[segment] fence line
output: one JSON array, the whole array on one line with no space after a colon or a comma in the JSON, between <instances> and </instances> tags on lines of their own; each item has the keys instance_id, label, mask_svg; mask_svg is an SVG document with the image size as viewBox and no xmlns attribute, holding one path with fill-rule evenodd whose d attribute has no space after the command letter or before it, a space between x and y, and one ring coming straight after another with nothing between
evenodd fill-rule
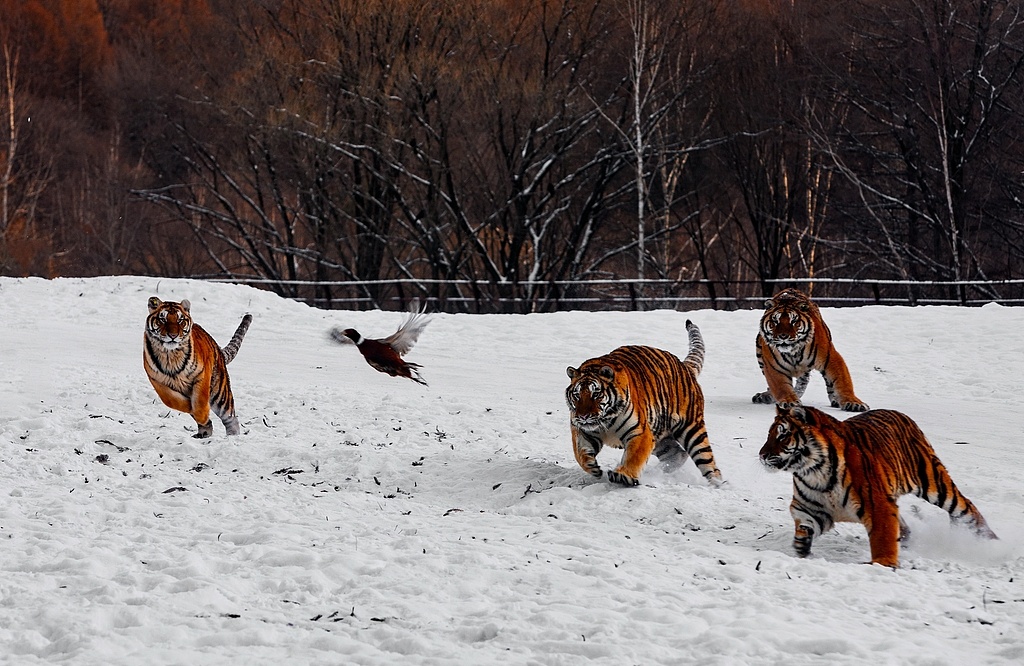
<instances>
[{"instance_id":1,"label":"fence line","mask_svg":"<svg viewBox=\"0 0 1024 666\"><path fill-rule=\"evenodd\" d=\"M762 280L683 280L606 278L602 279L505 282L405 278L374 280L281 280L265 278L210 276L207 280L251 285L268 288L284 296L323 308L358 308L405 309L414 298L426 302L439 310L471 312L533 312L571 309L612 310L661 309L729 309L760 308L766 296L785 286L797 286L811 291L816 302L829 306L878 305L951 305L976 306L985 304L1024 305L1024 279L951 281L842 278L783 278Z\"/></svg>"}]
</instances>

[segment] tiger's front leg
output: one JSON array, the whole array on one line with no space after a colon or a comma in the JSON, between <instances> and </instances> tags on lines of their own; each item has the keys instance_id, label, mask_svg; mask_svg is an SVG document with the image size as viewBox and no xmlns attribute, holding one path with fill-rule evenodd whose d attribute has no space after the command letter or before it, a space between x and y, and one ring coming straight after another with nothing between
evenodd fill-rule
<instances>
[{"instance_id":1,"label":"tiger's front leg","mask_svg":"<svg viewBox=\"0 0 1024 666\"><path fill-rule=\"evenodd\" d=\"M798 556L802 558L807 557L810 553L814 535L813 529L809 526L797 523L795 530L793 545L794 549Z\"/></svg>"},{"instance_id":2,"label":"tiger's front leg","mask_svg":"<svg viewBox=\"0 0 1024 666\"><path fill-rule=\"evenodd\" d=\"M589 474L595 477L600 478L603 472L598 463L596 457L602 446L601 441L592 441L587 438L574 427L571 431L573 443L574 455L580 467Z\"/></svg>"},{"instance_id":3,"label":"tiger's front leg","mask_svg":"<svg viewBox=\"0 0 1024 666\"><path fill-rule=\"evenodd\" d=\"M609 473L608 478L610 482L628 486L639 486L639 477L654 448L654 437L648 428L643 428L640 434L624 444L625 449L620 465L613 471Z\"/></svg>"},{"instance_id":4,"label":"tiger's front leg","mask_svg":"<svg viewBox=\"0 0 1024 666\"><path fill-rule=\"evenodd\" d=\"M764 374L768 384L768 390L766 394L772 397L772 401L785 408L791 408L800 405L800 398L794 388L792 379L773 368L765 367Z\"/></svg>"},{"instance_id":5,"label":"tiger's front leg","mask_svg":"<svg viewBox=\"0 0 1024 666\"><path fill-rule=\"evenodd\" d=\"M807 557L810 553L813 541L816 536L830 529L833 523L827 515L820 516L820 520L824 520L825 524L821 525L811 513L807 511L801 503L794 499L790 505L790 512L795 524L793 546L797 556L802 558Z\"/></svg>"},{"instance_id":6,"label":"tiger's front leg","mask_svg":"<svg viewBox=\"0 0 1024 666\"><path fill-rule=\"evenodd\" d=\"M770 404L777 403L784 407L792 407L800 404L800 399L793 386L793 379L782 371L775 362L766 342L759 336L756 341L756 353L758 364L768 385L768 390L755 394L752 398L752 403L763 404Z\"/></svg>"},{"instance_id":7,"label":"tiger's front leg","mask_svg":"<svg viewBox=\"0 0 1024 666\"><path fill-rule=\"evenodd\" d=\"M869 406L861 400L854 394L852 378L845 362L839 354L834 351L831 357L831 365L821 371L825 382L831 406L845 411L856 412L869 411Z\"/></svg>"}]
</instances>

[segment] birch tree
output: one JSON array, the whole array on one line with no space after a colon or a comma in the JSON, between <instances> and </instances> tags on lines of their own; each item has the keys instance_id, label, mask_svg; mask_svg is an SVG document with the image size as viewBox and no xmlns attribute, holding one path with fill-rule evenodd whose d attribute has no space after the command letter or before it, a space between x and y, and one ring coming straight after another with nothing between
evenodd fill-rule
<instances>
[{"instance_id":1,"label":"birch tree","mask_svg":"<svg viewBox=\"0 0 1024 666\"><path fill-rule=\"evenodd\" d=\"M47 157L22 149L22 140L26 129L28 96L21 92L19 77L19 50L5 39L0 46L2 54L0 89L0 181L0 271L22 272L31 265L41 247L45 232L37 227L37 209L44 194L52 181L52 167Z\"/></svg>"}]
</instances>

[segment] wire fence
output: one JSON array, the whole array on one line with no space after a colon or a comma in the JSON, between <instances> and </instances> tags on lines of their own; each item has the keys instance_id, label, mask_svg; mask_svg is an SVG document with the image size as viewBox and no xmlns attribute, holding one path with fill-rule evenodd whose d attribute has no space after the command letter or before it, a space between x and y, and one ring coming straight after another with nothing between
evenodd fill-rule
<instances>
[{"instance_id":1,"label":"wire fence","mask_svg":"<svg viewBox=\"0 0 1024 666\"><path fill-rule=\"evenodd\" d=\"M213 281L253 285L323 309L370 309L405 310L413 300L426 304L435 311L488 313L521 313L569 310L654 310L737 309L762 308L765 299L785 287L796 287L810 293L818 304L833 307L871 305L941 305L978 306L990 303L1024 305L1024 279L1001 280L929 281L843 278L795 278L737 281L715 280L604 279L551 281L492 282L468 280L408 279L336 281L281 280L237 277L233 278L208 278Z\"/></svg>"}]
</instances>

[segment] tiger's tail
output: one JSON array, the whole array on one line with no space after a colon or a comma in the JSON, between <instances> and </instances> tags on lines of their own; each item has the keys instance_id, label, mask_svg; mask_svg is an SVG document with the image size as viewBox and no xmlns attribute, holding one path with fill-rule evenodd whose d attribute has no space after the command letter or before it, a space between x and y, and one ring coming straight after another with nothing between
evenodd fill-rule
<instances>
[{"instance_id":1,"label":"tiger's tail","mask_svg":"<svg viewBox=\"0 0 1024 666\"><path fill-rule=\"evenodd\" d=\"M927 501L940 507L948 512L952 522L965 524L978 535L991 539L998 538L975 505L959 491L945 467L937 457L933 455L929 464L919 465L918 468L925 470L921 484L923 488L917 494ZM931 478L926 474L931 470Z\"/></svg>"},{"instance_id":2,"label":"tiger's tail","mask_svg":"<svg viewBox=\"0 0 1024 666\"><path fill-rule=\"evenodd\" d=\"M231 362L237 354L239 348L252 320L252 314L246 314L237 328L228 344L221 349L226 364Z\"/></svg>"},{"instance_id":3,"label":"tiger's tail","mask_svg":"<svg viewBox=\"0 0 1024 666\"><path fill-rule=\"evenodd\" d=\"M691 369L695 377L699 376L703 366L705 354L705 348L702 336L698 327L689 320L686 320L686 326L688 333L689 351L682 363Z\"/></svg>"}]
</instances>

